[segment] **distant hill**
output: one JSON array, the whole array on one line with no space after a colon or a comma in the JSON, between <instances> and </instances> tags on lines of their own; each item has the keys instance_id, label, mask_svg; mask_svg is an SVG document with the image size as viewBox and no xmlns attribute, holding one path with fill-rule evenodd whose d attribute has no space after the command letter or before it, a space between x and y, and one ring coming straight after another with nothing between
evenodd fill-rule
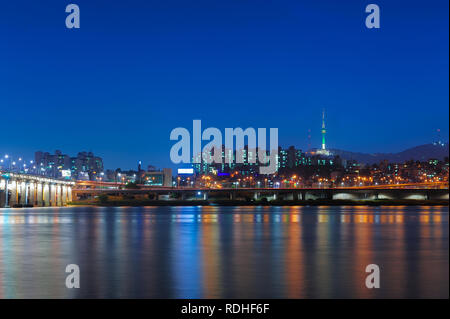
<instances>
[{"instance_id":1,"label":"distant hill","mask_svg":"<svg viewBox=\"0 0 450 319\"><path fill-rule=\"evenodd\" d=\"M425 161L432 158L442 160L449 155L449 143L445 143L444 145L426 144L407 149L398 153L377 153L371 154L347 151L335 149L331 150L334 155L338 155L345 160L355 160L361 163L371 164L378 163L383 160L387 160L390 162L403 162L409 160L414 160Z\"/></svg>"}]
</instances>

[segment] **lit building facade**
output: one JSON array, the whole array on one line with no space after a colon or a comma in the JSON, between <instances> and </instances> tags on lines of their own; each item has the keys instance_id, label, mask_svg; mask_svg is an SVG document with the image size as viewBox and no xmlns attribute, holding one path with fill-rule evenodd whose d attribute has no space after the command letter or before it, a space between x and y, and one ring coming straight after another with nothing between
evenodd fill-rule
<instances>
[{"instance_id":1,"label":"lit building facade","mask_svg":"<svg viewBox=\"0 0 450 319\"><path fill-rule=\"evenodd\" d=\"M69 155L65 154L58 150L56 150L54 154L39 151L35 153L35 164L39 173L46 176L57 178L63 177L80 180L95 180L102 174L104 169L103 165L103 161L101 157L96 156L91 152L81 152L75 157L70 157Z\"/></svg>"}]
</instances>

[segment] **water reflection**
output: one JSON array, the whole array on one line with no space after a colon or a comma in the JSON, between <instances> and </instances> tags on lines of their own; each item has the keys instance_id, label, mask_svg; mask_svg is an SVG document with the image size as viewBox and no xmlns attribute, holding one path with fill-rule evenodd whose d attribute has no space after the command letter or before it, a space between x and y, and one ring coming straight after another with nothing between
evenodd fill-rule
<instances>
[{"instance_id":1,"label":"water reflection","mask_svg":"<svg viewBox=\"0 0 450 319\"><path fill-rule=\"evenodd\" d=\"M97 298L297 298L370 298L429 297L448 298L448 207L260 207L176 207L110 208L88 207L24 209L0 209L0 298L70 298L74 297ZM372 263L380 265L382 274L381 289L371 291L365 287L365 266ZM65 266L71 263L79 264L81 271L81 289L65 289Z\"/></svg>"}]
</instances>

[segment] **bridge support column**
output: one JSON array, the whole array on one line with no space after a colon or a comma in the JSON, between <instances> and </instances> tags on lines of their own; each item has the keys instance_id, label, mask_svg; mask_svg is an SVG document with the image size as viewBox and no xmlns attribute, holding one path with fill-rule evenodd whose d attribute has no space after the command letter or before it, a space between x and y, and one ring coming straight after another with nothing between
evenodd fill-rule
<instances>
[{"instance_id":1,"label":"bridge support column","mask_svg":"<svg viewBox=\"0 0 450 319\"><path fill-rule=\"evenodd\" d=\"M55 184L53 186L53 194L54 202L53 206L58 206L58 186L59 185Z\"/></svg>"},{"instance_id":2,"label":"bridge support column","mask_svg":"<svg viewBox=\"0 0 450 319\"><path fill-rule=\"evenodd\" d=\"M36 192L37 196L36 197L36 205L41 207L46 205L44 203L45 197L45 193L44 195L45 188L43 183L41 182L39 182L36 186Z\"/></svg>"},{"instance_id":3,"label":"bridge support column","mask_svg":"<svg viewBox=\"0 0 450 319\"><path fill-rule=\"evenodd\" d=\"M331 189L329 190L327 190L325 194L326 195L326 199L328 200L332 200L333 198L333 193Z\"/></svg>"},{"instance_id":4,"label":"bridge support column","mask_svg":"<svg viewBox=\"0 0 450 319\"><path fill-rule=\"evenodd\" d=\"M57 198L57 206L62 206L62 186L60 185L55 186L57 187L57 194L56 192Z\"/></svg>"},{"instance_id":5,"label":"bridge support column","mask_svg":"<svg viewBox=\"0 0 450 319\"><path fill-rule=\"evenodd\" d=\"M34 191L33 200L33 204L34 206L38 206L38 200L39 192L38 190L39 184L38 182L34 182L33 193Z\"/></svg>"},{"instance_id":6,"label":"bridge support column","mask_svg":"<svg viewBox=\"0 0 450 319\"><path fill-rule=\"evenodd\" d=\"M306 191L302 191L301 194L301 200L305 201L306 199Z\"/></svg>"},{"instance_id":7,"label":"bridge support column","mask_svg":"<svg viewBox=\"0 0 450 319\"><path fill-rule=\"evenodd\" d=\"M53 201L52 199L53 204L51 205L56 206L58 206L58 186L57 184L53 184L53 188L52 192L53 196Z\"/></svg>"},{"instance_id":8,"label":"bridge support column","mask_svg":"<svg viewBox=\"0 0 450 319\"><path fill-rule=\"evenodd\" d=\"M51 194L50 201L50 206L57 206L56 199L57 198L56 195L56 185L54 184L50 184L50 190L51 188L50 196Z\"/></svg>"},{"instance_id":9,"label":"bridge support column","mask_svg":"<svg viewBox=\"0 0 450 319\"><path fill-rule=\"evenodd\" d=\"M17 195L17 199L16 204L22 205L24 204L25 194L25 185L23 181L17 181L16 185Z\"/></svg>"},{"instance_id":10,"label":"bridge support column","mask_svg":"<svg viewBox=\"0 0 450 319\"><path fill-rule=\"evenodd\" d=\"M260 193L258 192L254 192L254 200L259 200L260 197Z\"/></svg>"},{"instance_id":11,"label":"bridge support column","mask_svg":"<svg viewBox=\"0 0 450 319\"><path fill-rule=\"evenodd\" d=\"M209 196L208 192L205 191L203 195L203 200L208 200L208 194Z\"/></svg>"},{"instance_id":12,"label":"bridge support column","mask_svg":"<svg viewBox=\"0 0 450 319\"><path fill-rule=\"evenodd\" d=\"M66 205L67 201L67 185L63 185L61 188L61 205L64 206Z\"/></svg>"},{"instance_id":13,"label":"bridge support column","mask_svg":"<svg viewBox=\"0 0 450 319\"><path fill-rule=\"evenodd\" d=\"M67 201L72 201L72 188L73 187L69 186L67 188L67 195L68 193L67 197Z\"/></svg>"},{"instance_id":14,"label":"bridge support column","mask_svg":"<svg viewBox=\"0 0 450 319\"><path fill-rule=\"evenodd\" d=\"M24 205L25 201L25 182L23 181L17 181L16 190L17 188L17 204L22 205Z\"/></svg>"},{"instance_id":15,"label":"bridge support column","mask_svg":"<svg viewBox=\"0 0 450 319\"><path fill-rule=\"evenodd\" d=\"M20 181L16 181L15 186L15 204L18 205L23 204L22 201L23 200L22 193L22 182Z\"/></svg>"},{"instance_id":16,"label":"bridge support column","mask_svg":"<svg viewBox=\"0 0 450 319\"><path fill-rule=\"evenodd\" d=\"M0 189L0 208L5 207L5 203L6 205L5 201L6 197L5 199L6 195L5 194L5 189L3 188L4 189Z\"/></svg>"},{"instance_id":17,"label":"bridge support column","mask_svg":"<svg viewBox=\"0 0 450 319\"><path fill-rule=\"evenodd\" d=\"M10 207L10 184L9 178L5 178L5 179L0 181L1 185L2 184L3 191L4 192L0 193L1 196L0 201L0 207Z\"/></svg>"},{"instance_id":18,"label":"bridge support column","mask_svg":"<svg viewBox=\"0 0 450 319\"><path fill-rule=\"evenodd\" d=\"M58 195L59 190L59 186L60 185L56 184L54 186L54 206L59 206L59 193Z\"/></svg>"},{"instance_id":19,"label":"bridge support column","mask_svg":"<svg viewBox=\"0 0 450 319\"><path fill-rule=\"evenodd\" d=\"M25 188L24 193L25 191L24 198L24 205L29 205L30 188L30 185L28 181L26 181L25 184Z\"/></svg>"},{"instance_id":20,"label":"bridge support column","mask_svg":"<svg viewBox=\"0 0 450 319\"><path fill-rule=\"evenodd\" d=\"M53 188L51 183L47 184L48 186L48 198L46 206L52 206L53 204Z\"/></svg>"},{"instance_id":21,"label":"bridge support column","mask_svg":"<svg viewBox=\"0 0 450 319\"><path fill-rule=\"evenodd\" d=\"M34 182L30 182L29 184L28 197L28 204L34 206L35 206L35 184Z\"/></svg>"},{"instance_id":22,"label":"bridge support column","mask_svg":"<svg viewBox=\"0 0 450 319\"><path fill-rule=\"evenodd\" d=\"M17 204L17 200L18 196L17 191L17 181L13 180L14 181L10 181L8 186L9 194L8 206L12 207L13 206Z\"/></svg>"},{"instance_id":23,"label":"bridge support column","mask_svg":"<svg viewBox=\"0 0 450 319\"><path fill-rule=\"evenodd\" d=\"M38 206L38 197L39 193L38 190L39 184L40 183L36 182L34 184L34 198L33 205Z\"/></svg>"},{"instance_id":24,"label":"bridge support column","mask_svg":"<svg viewBox=\"0 0 450 319\"><path fill-rule=\"evenodd\" d=\"M47 183L43 183L42 186L43 190L42 191L43 196L42 197L42 206L50 206L50 185Z\"/></svg>"}]
</instances>

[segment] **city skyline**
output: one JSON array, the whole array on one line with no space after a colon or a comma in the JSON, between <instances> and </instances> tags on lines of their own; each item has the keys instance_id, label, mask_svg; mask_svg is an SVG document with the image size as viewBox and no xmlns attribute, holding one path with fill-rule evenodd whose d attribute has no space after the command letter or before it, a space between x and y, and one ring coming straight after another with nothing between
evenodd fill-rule
<instances>
[{"instance_id":1,"label":"city skyline","mask_svg":"<svg viewBox=\"0 0 450 319\"><path fill-rule=\"evenodd\" d=\"M167 167L174 169L182 167L186 167L186 164L174 164L167 160L167 166L155 165L155 161L148 159L143 160L139 158L135 159L134 162L130 162L122 166L113 166L109 165L110 159L106 158L101 154L91 151L79 150L72 153L64 151L63 150L64 156L75 157L75 154L86 153L94 153L102 159L104 163L108 163L104 167L105 170L109 169L110 170L120 169L125 170L134 170L138 166L140 162L145 166L150 166L162 168ZM390 155L400 153L418 147L429 145L440 145L448 148L449 142L442 139L438 140L437 139L432 142L421 145L416 145L410 148L400 150L396 152L388 153L389 152L370 153L366 153L355 151L342 150L334 148L327 148L326 150L329 154L322 154L326 156L340 155L342 154L333 154L331 150L337 150L340 152L346 152L364 155L376 154L378 157L383 154ZM54 150L48 150L28 151L17 154L5 151L3 156L13 157L15 161L23 161L29 165L29 160L31 164L35 162L36 154L40 152L52 154L53 153L61 152L59 148ZM282 144L278 146L283 149L287 149L293 147L306 153L312 150L317 150L319 156L321 153L322 144L316 147L307 148L303 149L295 145L284 145ZM430 159L435 157L430 155ZM194 166L194 163L190 164Z\"/></svg>"},{"instance_id":2,"label":"city skyline","mask_svg":"<svg viewBox=\"0 0 450 319\"><path fill-rule=\"evenodd\" d=\"M204 158L197 163L168 165L167 167L157 167L150 161L139 160L129 167L110 167L104 166L104 158L100 155L92 152L80 151L76 154L70 154L57 150L51 152L35 151L33 159L9 153L0 156L0 169L54 177L69 177L75 180L93 180L106 177L105 172L110 174L115 171L130 172L160 171L167 169L176 171L191 166L198 174L209 174L208 169L214 167L221 173L224 169L228 170L240 165L236 158L237 150L231 151L233 155L233 160L230 165L226 164L226 159L222 158L220 162L205 166ZM278 149L276 161L279 169L287 166L281 162L288 160L285 155L289 153L289 161L293 160L292 156L300 158L294 160L303 162L305 158L318 159L356 163L368 167L385 163L400 164L411 161L424 162L432 160L443 161L448 161L449 142L436 141L435 143L418 146L398 153L383 153L369 154L353 152L347 152L343 150L325 148L323 143L320 148L312 148L308 150L297 148L292 145L288 147L280 145ZM250 149L248 144L244 145L241 163L247 163L252 170L258 169L258 148ZM256 159L253 164L251 153L255 153ZM222 152L226 152L222 144ZM67 170L72 171L68 176Z\"/></svg>"},{"instance_id":3,"label":"city skyline","mask_svg":"<svg viewBox=\"0 0 450 319\"><path fill-rule=\"evenodd\" d=\"M35 150L64 149L68 154L84 150L101 154L107 167L133 167L136 160L151 161L152 166L169 166L170 132L175 127L188 127L193 119L201 119L207 127L278 127L280 145L306 149L310 129L312 147L320 146L321 111L325 108L327 113L327 147L369 153L398 151L437 140L437 128L443 140L448 142L448 15L448 3L424 8L416 1L378 2L383 9L382 28L375 31L364 28L365 4L301 3L286 0L282 4L240 4L237 12L234 3L213 4L202 1L191 4L174 1L162 4L133 1L124 6L103 1L94 3L80 1L82 28L68 31L64 25L65 12L62 5L41 6L37 3L29 4L31 10L24 13L19 3L6 3L4 12L15 13L0 19L0 34L8 43L1 51L0 103L4 120L2 148L11 153L32 157Z\"/></svg>"}]
</instances>

